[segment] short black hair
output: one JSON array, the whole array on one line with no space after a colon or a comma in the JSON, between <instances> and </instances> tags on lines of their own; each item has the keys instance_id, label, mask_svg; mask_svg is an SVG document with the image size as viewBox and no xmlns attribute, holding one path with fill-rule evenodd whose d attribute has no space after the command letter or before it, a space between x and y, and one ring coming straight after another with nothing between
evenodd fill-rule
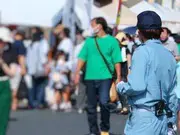
<instances>
[{"instance_id":1,"label":"short black hair","mask_svg":"<svg viewBox=\"0 0 180 135\"><path fill-rule=\"evenodd\" d=\"M33 27L31 28L36 30L36 33L40 33L38 34L42 35L44 34L43 30L39 27Z\"/></svg>"},{"instance_id":2,"label":"short black hair","mask_svg":"<svg viewBox=\"0 0 180 135\"><path fill-rule=\"evenodd\" d=\"M25 32L23 31L18 31L14 34L16 35L20 35L24 40L25 36Z\"/></svg>"},{"instance_id":3,"label":"short black hair","mask_svg":"<svg viewBox=\"0 0 180 135\"><path fill-rule=\"evenodd\" d=\"M70 29L66 27L63 29L63 31L65 35L65 36L69 38L70 36Z\"/></svg>"},{"instance_id":4,"label":"short black hair","mask_svg":"<svg viewBox=\"0 0 180 135\"><path fill-rule=\"evenodd\" d=\"M169 35L173 34L172 33L170 29L166 27L162 27L162 30L166 30Z\"/></svg>"},{"instance_id":5,"label":"short black hair","mask_svg":"<svg viewBox=\"0 0 180 135\"><path fill-rule=\"evenodd\" d=\"M144 38L149 39L160 39L160 34L161 36L162 29L151 29L147 30L139 30L140 32L144 37Z\"/></svg>"},{"instance_id":6,"label":"short black hair","mask_svg":"<svg viewBox=\"0 0 180 135\"><path fill-rule=\"evenodd\" d=\"M97 17L91 20L94 21L95 19L96 24L98 24L102 25L104 31L106 32L107 28L108 30L108 25L106 20L102 17Z\"/></svg>"}]
</instances>

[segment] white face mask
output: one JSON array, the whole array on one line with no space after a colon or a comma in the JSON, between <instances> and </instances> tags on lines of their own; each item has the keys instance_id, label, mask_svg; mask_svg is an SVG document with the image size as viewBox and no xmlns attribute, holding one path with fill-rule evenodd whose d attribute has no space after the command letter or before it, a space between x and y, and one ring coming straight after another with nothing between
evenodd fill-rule
<instances>
[{"instance_id":1,"label":"white face mask","mask_svg":"<svg viewBox=\"0 0 180 135\"><path fill-rule=\"evenodd\" d=\"M98 28L99 25L98 25L94 28L93 29L94 34L97 34L100 30Z\"/></svg>"},{"instance_id":2,"label":"white face mask","mask_svg":"<svg viewBox=\"0 0 180 135\"><path fill-rule=\"evenodd\" d=\"M65 62L65 58L63 57L61 58L59 58L58 61L58 65L63 65Z\"/></svg>"},{"instance_id":3,"label":"white face mask","mask_svg":"<svg viewBox=\"0 0 180 135\"><path fill-rule=\"evenodd\" d=\"M100 30L99 31L98 27L97 25L95 28L93 28L90 26L89 30L90 36L95 36Z\"/></svg>"}]
</instances>

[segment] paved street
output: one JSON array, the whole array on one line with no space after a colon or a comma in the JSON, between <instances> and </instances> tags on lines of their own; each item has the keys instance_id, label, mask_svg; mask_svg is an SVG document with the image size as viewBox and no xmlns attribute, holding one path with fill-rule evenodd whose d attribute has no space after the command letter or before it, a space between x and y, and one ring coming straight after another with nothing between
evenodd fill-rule
<instances>
[{"instance_id":1,"label":"paved street","mask_svg":"<svg viewBox=\"0 0 180 135\"><path fill-rule=\"evenodd\" d=\"M42 111L38 110L33 110L35 111L24 111L12 112L9 127L7 135L84 135L88 133L88 126L86 120L86 116L85 114L81 114L81 115L75 112L68 113L64 113L60 112L56 113L49 110ZM112 114L111 119L111 124L112 122L111 128L111 132L116 135L122 135L125 123L126 117L120 115Z\"/></svg>"}]
</instances>

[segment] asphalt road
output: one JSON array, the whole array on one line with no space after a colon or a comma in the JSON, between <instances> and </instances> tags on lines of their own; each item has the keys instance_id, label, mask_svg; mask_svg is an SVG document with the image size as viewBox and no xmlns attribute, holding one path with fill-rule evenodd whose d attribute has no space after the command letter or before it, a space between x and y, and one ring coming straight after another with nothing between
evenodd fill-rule
<instances>
[{"instance_id":1,"label":"asphalt road","mask_svg":"<svg viewBox=\"0 0 180 135\"><path fill-rule=\"evenodd\" d=\"M56 113L49 110L42 110L44 111L38 110L35 110L31 111L24 111L12 112L11 115L8 131L7 135L84 135L88 133L88 127L86 119L86 114L79 114L75 111L70 113L56 112ZM112 114L111 119L111 132L115 135L122 135L125 123L126 117L120 115Z\"/></svg>"}]
</instances>

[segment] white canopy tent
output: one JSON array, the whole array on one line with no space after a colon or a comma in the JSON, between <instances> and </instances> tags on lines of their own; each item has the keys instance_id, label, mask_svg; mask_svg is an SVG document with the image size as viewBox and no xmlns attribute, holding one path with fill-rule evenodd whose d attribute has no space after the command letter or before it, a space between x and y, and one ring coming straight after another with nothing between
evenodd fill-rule
<instances>
[{"instance_id":1,"label":"white canopy tent","mask_svg":"<svg viewBox=\"0 0 180 135\"><path fill-rule=\"evenodd\" d=\"M50 0L52 1L36 0L27 1L21 0L5 0L1 2L0 7L0 23L3 24L8 24L27 25L34 26L51 27L61 19L62 8L65 7L65 4L67 0ZM92 4L92 9L91 18L97 17L100 16L104 17L107 21L108 23L114 25L115 23L116 18L118 1L113 1L111 5L110 3L109 5L102 8L99 8L93 5ZM78 17L81 22L81 26L84 30L85 29L89 27L89 19L84 0L76 0L75 11ZM136 15L123 5L122 8L121 25L134 25L136 22Z\"/></svg>"},{"instance_id":2,"label":"white canopy tent","mask_svg":"<svg viewBox=\"0 0 180 135\"><path fill-rule=\"evenodd\" d=\"M159 10L155 7L148 3L144 1L143 1L139 3L130 8L130 10L138 15L140 13L147 10L150 10L155 12L161 17L162 21L163 21L167 22L171 20L172 19L168 18L168 16L164 14L163 13L163 12Z\"/></svg>"},{"instance_id":3,"label":"white canopy tent","mask_svg":"<svg viewBox=\"0 0 180 135\"><path fill-rule=\"evenodd\" d=\"M144 11L149 10L156 12L161 18L163 23L163 26L170 28L172 31L172 32L176 33L180 31L179 29L180 25L180 19L179 15L180 13L176 11L176 12L167 8L160 6L162 5L156 4L150 4L144 1L143 1L139 3L130 8L130 10L138 15L140 13Z\"/></svg>"},{"instance_id":4,"label":"white canopy tent","mask_svg":"<svg viewBox=\"0 0 180 135\"><path fill-rule=\"evenodd\" d=\"M123 5L121 7L120 25L119 27L126 26L132 26L136 25L137 21L137 19L136 14L131 11L130 9ZM98 10L99 10L105 14L107 18L108 17L111 21L110 24L114 25L116 22L117 13L118 7L118 0L113 0L111 4L108 5L101 8L98 8Z\"/></svg>"},{"instance_id":5,"label":"white canopy tent","mask_svg":"<svg viewBox=\"0 0 180 135\"><path fill-rule=\"evenodd\" d=\"M92 6L91 18L98 17L103 17L107 20L108 24L112 26L115 25L116 21L117 12L118 4L118 0L113 0L111 4L109 4L106 6L99 8L93 5ZM121 15L119 28L123 28L125 27L132 26L136 25L137 21L137 15L131 11L130 10L130 9L126 7L123 4L121 10ZM82 25L86 26L86 28L88 27L87 24L88 26L87 20L88 22L88 17L86 12L81 12L83 17L82 23L86 23ZM87 8L83 5L81 0L76 0L79 1L79 4L78 4L83 11L87 11L84 9Z\"/></svg>"},{"instance_id":6,"label":"white canopy tent","mask_svg":"<svg viewBox=\"0 0 180 135\"><path fill-rule=\"evenodd\" d=\"M157 8L163 12L163 14L165 14L171 18L171 21L169 22L163 22L163 26L167 27L174 33L179 33L180 31L179 27L180 29L180 15L179 17L180 12L175 11L166 7L164 7L160 5L155 3L155 4L152 5Z\"/></svg>"},{"instance_id":7,"label":"white canopy tent","mask_svg":"<svg viewBox=\"0 0 180 135\"><path fill-rule=\"evenodd\" d=\"M179 23L180 23L180 15L179 17L180 12L175 11L166 7L164 7L156 3L152 4L152 6L153 6L159 10L165 15L168 16L169 19L171 19L170 22Z\"/></svg>"}]
</instances>

